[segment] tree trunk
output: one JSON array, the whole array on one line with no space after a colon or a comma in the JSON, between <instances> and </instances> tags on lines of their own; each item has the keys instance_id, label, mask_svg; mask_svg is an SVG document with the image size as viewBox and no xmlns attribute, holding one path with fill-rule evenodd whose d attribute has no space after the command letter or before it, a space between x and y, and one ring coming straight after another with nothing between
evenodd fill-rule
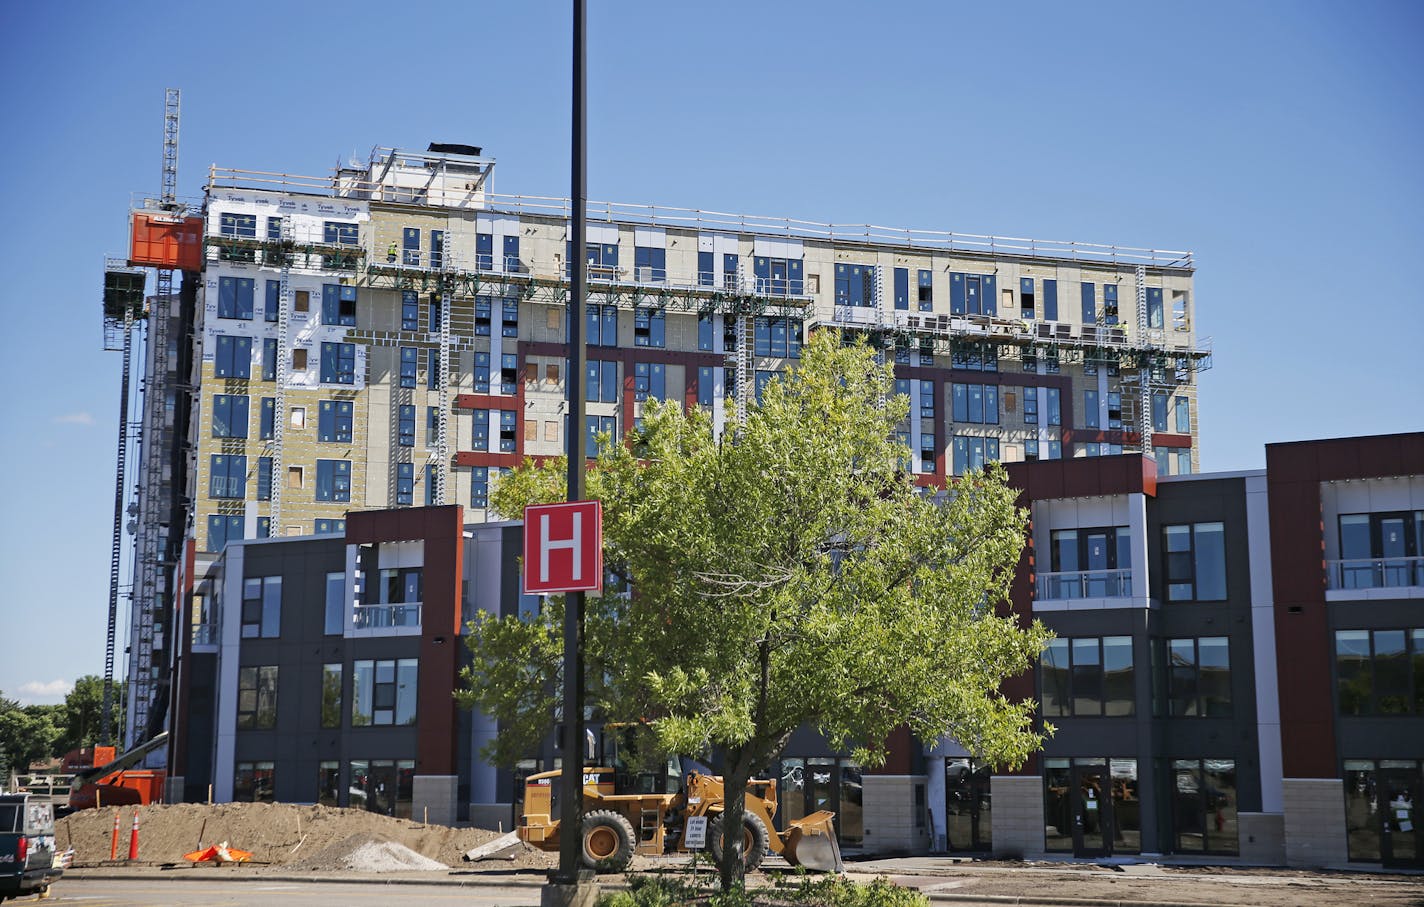
<instances>
[{"instance_id":1,"label":"tree trunk","mask_svg":"<svg viewBox=\"0 0 1424 907\"><path fill-rule=\"evenodd\" d=\"M728 770L724 778L724 788L725 802L722 823L722 858L719 868L722 891L728 892L744 884L745 857L743 851L743 832L746 786L751 774L747 753L743 750L728 752Z\"/></svg>"}]
</instances>

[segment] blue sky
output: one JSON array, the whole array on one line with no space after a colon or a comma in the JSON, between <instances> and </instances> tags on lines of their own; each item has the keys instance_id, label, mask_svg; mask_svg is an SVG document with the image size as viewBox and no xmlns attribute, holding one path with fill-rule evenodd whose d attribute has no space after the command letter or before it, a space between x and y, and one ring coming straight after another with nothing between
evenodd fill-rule
<instances>
[{"instance_id":1,"label":"blue sky","mask_svg":"<svg viewBox=\"0 0 1424 907\"><path fill-rule=\"evenodd\" d=\"M1201 378L1202 468L1215 471L1263 466L1266 441L1424 429L1421 292L1411 270L1424 244L1424 71L1417 56L1424 6L1414 2L983 3L593 2L590 23L590 197L802 218L1195 251L1199 335L1214 338L1215 368ZM554 196L568 191L568 3L366 3L264 3L6 4L0 15L0 64L8 138L0 146L3 331L0 335L0 423L6 427L0 483L7 514L0 524L0 691L47 702L79 675L102 672L120 357L101 351L99 306L103 255L124 250L130 193L157 193L163 88L183 89L179 194L199 196L209 164L320 175L353 152L363 160L373 145L423 148L429 140L478 144L497 160L497 192Z\"/></svg>"}]
</instances>

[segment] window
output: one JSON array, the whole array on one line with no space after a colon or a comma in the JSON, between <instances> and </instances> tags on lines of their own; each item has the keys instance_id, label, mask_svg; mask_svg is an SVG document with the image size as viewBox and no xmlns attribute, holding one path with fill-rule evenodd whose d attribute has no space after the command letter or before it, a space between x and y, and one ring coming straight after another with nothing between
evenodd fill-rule
<instances>
[{"instance_id":1,"label":"window","mask_svg":"<svg viewBox=\"0 0 1424 907\"><path fill-rule=\"evenodd\" d=\"M1154 641L1161 677L1154 677L1154 712L1172 717L1230 717L1232 712L1229 641L1226 637L1161 639Z\"/></svg>"},{"instance_id":2,"label":"window","mask_svg":"<svg viewBox=\"0 0 1424 907\"><path fill-rule=\"evenodd\" d=\"M500 393L512 395L517 393L519 381L519 362L517 354L510 353L501 355L501 374Z\"/></svg>"},{"instance_id":3,"label":"window","mask_svg":"<svg viewBox=\"0 0 1424 907\"><path fill-rule=\"evenodd\" d=\"M520 237L516 235L505 235L502 241L503 258L505 270L509 272L518 272L522 270L520 258Z\"/></svg>"},{"instance_id":4,"label":"window","mask_svg":"<svg viewBox=\"0 0 1424 907\"><path fill-rule=\"evenodd\" d=\"M221 378L250 379L252 352L252 338L218 334L215 339L215 376Z\"/></svg>"},{"instance_id":5,"label":"window","mask_svg":"<svg viewBox=\"0 0 1424 907\"><path fill-rule=\"evenodd\" d=\"M351 724L356 727L390 725L414 725L416 721L416 702L418 663L416 659L395 660L358 660L353 663L353 701Z\"/></svg>"},{"instance_id":6,"label":"window","mask_svg":"<svg viewBox=\"0 0 1424 907\"><path fill-rule=\"evenodd\" d=\"M919 395L919 413L921 418L935 418L935 409L936 387L934 382L926 380L920 382Z\"/></svg>"},{"instance_id":7,"label":"window","mask_svg":"<svg viewBox=\"0 0 1424 907\"><path fill-rule=\"evenodd\" d=\"M437 470L436 464L433 462L426 464L425 475L425 506L435 506L440 503L437 485L439 476Z\"/></svg>"},{"instance_id":8,"label":"window","mask_svg":"<svg viewBox=\"0 0 1424 907\"><path fill-rule=\"evenodd\" d=\"M244 517L240 515L228 515L214 514L208 516L208 544L207 551L213 553L221 552L228 540L239 540L243 538L244 528Z\"/></svg>"},{"instance_id":9,"label":"window","mask_svg":"<svg viewBox=\"0 0 1424 907\"><path fill-rule=\"evenodd\" d=\"M893 280L894 288L894 308L898 310L909 310L909 273L907 268L895 268Z\"/></svg>"},{"instance_id":10,"label":"window","mask_svg":"<svg viewBox=\"0 0 1424 907\"><path fill-rule=\"evenodd\" d=\"M273 729L276 723L278 680L278 666L244 666L239 668L236 728L242 730Z\"/></svg>"},{"instance_id":11,"label":"window","mask_svg":"<svg viewBox=\"0 0 1424 907\"><path fill-rule=\"evenodd\" d=\"M875 305L875 267L867 265L837 263L835 267L834 296L835 305L842 306L870 307Z\"/></svg>"},{"instance_id":12,"label":"window","mask_svg":"<svg viewBox=\"0 0 1424 907\"><path fill-rule=\"evenodd\" d=\"M992 274L980 275L951 272L951 314L964 315L986 315L993 316L997 314L997 303L996 276Z\"/></svg>"},{"instance_id":13,"label":"window","mask_svg":"<svg viewBox=\"0 0 1424 907\"><path fill-rule=\"evenodd\" d=\"M341 635L345 628L346 600L345 593L346 585L344 572L331 572L326 574L325 581L324 612L324 635Z\"/></svg>"},{"instance_id":14,"label":"window","mask_svg":"<svg viewBox=\"0 0 1424 907\"><path fill-rule=\"evenodd\" d=\"M1029 438L1024 440L1024 458L1025 462L1033 462L1039 460L1039 441L1035 438Z\"/></svg>"},{"instance_id":15,"label":"window","mask_svg":"<svg viewBox=\"0 0 1424 907\"><path fill-rule=\"evenodd\" d=\"M271 538L271 517L257 517L256 538Z\"/></svg>"},{"instance_id":16,"label":"window","mask_svg":"<svg viewBox=\"0 0 1424 907\"><path fill-rule=\"evenodd\" d=\"M698 382L697 387L698 405L711 408L713 404L715 385L715 375L713 367L701 365L698 369Z\"/></svg>"},{"instance_id":17,"label":"window","mask_svg":"<svg viewBox=\"0 0 1424 907\"><path fill-rule=\"evenodd\" d=\"M325 325L346 326L354 327L356 323L356 286L327 284L322 287L321 323Z\"/></svg>"},{"instance_id":18,"label":"window","mask_svg":"<svg viewBox=\"0 0 1424 907\"><path fill-rule=\"evenodd\" d=\"M271 456L260 456L258 460L257 477L257 501L271 501L272 475L273 462ZM266 537L260 533L258 537Z\"/></svg>"},{"instance_id":19,"label":"window","mask_svg":"<svg viewBox=\"0 0 1424 907\"><path fill-rule=\"evenodd\" d=\"M479 393L488 393L490 389L490 353L475 353L472 380L473 391Z\"/></svg>"},{"instance_id":20,"label":"window","mask_svg":"<svg viewBox=\"0 0 1424 907\"><path fill-rule=\"evenodd\" d=\"M954 383L952 387L953 415L954 421L984 424L999 424L999 388L995 385L964 384Z\"/></svg>"},{"instance_id":21,"label":"window","mask_svg":"<svg viewBox=\"0 0 1424 907\"><path fill-rule=\"evenodd\" d=\"M346 223L327 221L324 225L324 243L335 245L357 245L359 241L359 234L358 225L354 223Z\"/></svg>"},{"instance_id":22,"label":"window","mask_svg":"<svg viewBox=\"0 0 1424 907\"><path fill-rule=\"evenodd\" d=\"M338 502L349 502L351 490L351 463L347 460L318 459L316 462L317 472L315 500L319 501Z\"/></svg>"},{"instance_id":23,"label":"window","mask_svg":"<svg viewBox=\"0 0 1424 907\"><path fill-rule=\"evenodd\" d=\"M1163 446L1154 446L1153 451L1153 458L1155 463L1158 476L1165 476L1170 475L1170 449Z\"/></svg>"},{"instance_id":24,"label":"window","mask_svg":"<svg viewBox=\"0 0 1424 907\"><path fill-rule=\"evenodd\" d=\"M1023 390L1023 420L1025 424L1038 424L1038 388L1026 386Z\"/></svg>"},{"instance_id":25,"label":"window","mask_svg":"<svg viewBox=\"0 0 1424 907\"><path fill-rule=\"evenodd\" d=\"M323 664L320 715L320 727L325 728L341 728L342 692L342 681L343 667L341 663Z\"/></svg>"},{"instance_id":26,"label":"window","mask_svg":"<svg viewBox=\"0 0 1424 907\"><path fill-rule=\"evenodd\" d=\"M1047 455L1044 459L1053 460L1062 459L1062 448L1061 441L1053 440L1047 441Z\"/></svg>"},{"instance_id":27,"label":"window","mask_svg":"<svg viewBox=\"0 0 1424 907\"><path fill-rule=\"evenodd\" d=\"M502 336L506 338L517 338L519 331L518 327L519 317L519 303L516 297L502 300Z\"/></svg>"},{"instance_id":28,"label":"window","mask_svg":"<svg viewBox=\"0 0 1424 907\"><path fill-rule=\"evenodd\" d=\"M439 420L439 415L440 411L438 406L427 406L427 437L433 439L438 437L440 431Z\"/></svg>"},{"instance_id":29,"label":"window","mask_svg":"<svg viewBox=\"0 0 1424 907\"><path fill-rule=\"evenodd\" d=\"M415 447L416 419L416 406L409 404L399 405L398 416L398 445L404 447Z\"/></svg>"},{"instance_id":30,"label":"window","mask_svg":"<svg viewBox=\"0 0 1424 907\"><path fill-rule=\"evenodd\" d=\"M591 458L598 456L600 434L608 436L608 443L616 443L617 437L617 429L616 416L599 416L587 415L586 430L585 456Z\"/></svg>"},{"instance_id":31,"label":"window","mask_svg":"<svg viewBox=\"0 0 1424 907\"><path fill-rule=\"evenodd\" d=\"M274 763L270 761L236 762L234 768L234 777L233 800L237 802L273 802L274 798L275 774Z\"/></svg>"},{"instance_id":32,"label":"window","mask_svg":"<svg viewBox=\"0 0 1424 907\"><path fill-rule=\"evenodd\" d=\"M612 305L588 305L586 312L586 343L592 346L614 346L618 345L617 328L617 307Z\"/></svg>"},{"instance_id":33,"label":"window","mask_svg":"<svg viewBox=\"0 0 1424 907\"><path fill-rule=\"evenodd\" d=\"M1047 415L1047 425L1062 425L1062 419L1060 401L1060 388L1049 387L1043 389L1046 401Z\"/></svg>"},{"instance_id":34,"label":"window","mask_svg":"<svg viewBox=\"0 0 1424 907\"><path fill-rule=\"evenodd\" d=\"M932 271L927 269L919 269L918 274L918 309L922 312L933 311Z\"/></svg>"},{"instance_id":35,"label":"window","mask_svg":"<svg viewBox=\"0 0 1424 907\"><path fill-rule=\"evenodd\" d=\"M428 333L437 334L442 332L443 316L443 308L441 300L433 295L428 305ZM475 334L481 334L480 327L478 321L480 309L479 300L476 299L476 316L477 320ZM486 328L488 325L488 300L486 300L485 314ZM484 330L483 334L488 335L488 330Z\"/></svg>"},{"instance_id":36,"label":"window","mask_svg":"<svg viewBox=\"0 0 1424 907\"><path fill-rule=\"evenodd\" d=\"M697 285L709 287L714 286L714 253L710 251L699 251L697 262Z\"/></svg>"},{"instance_id":37,"label":"window","mask_svg":"<svg viewBox=\"0 0 1424 907\"><path fill-rule=\"evenodd\" d=\"M322 400L319 404L318 431L318 442L351 443L353 436L354 402L345 400Z\"/></svg>"},{"instance_id":38,"label":"window","mask_svg":"<svg viewBox=\"0 0 1424 907\"><path fill-rule=\"evenodd\" d=\"M619 402L618 387L617 362L594 360L590 359L587 363L587 369L585 391L585 402L615 403Z\"/></svg>"},{"instance_id":39,"label":"window","mask_svg":"<svg viewBox=\"0 0 1424 907\"><path fill-rule=\"evenodd\" d=\"M484 270L493 270L493 233L476 233L476 253L475 264L477 269Z\"/></svg>"},{"instance_id":40,"label":"window","mask_svg":"<svg viewBox=\"0 0 1424 907\"><path fill-rule=\"evenodd\" d=\"M660 363L651 363L641 362L635 364L635 400L641 402L650 399L666 400L665 373L665 366Z\"/></svg>"},{"instance_id":41,"label":"window","mask_svg":"<svg viewBox=\"0 0 1424 907\"><path fill-rule=\"evenodd\" d=\"M500 452L507 453L516 452L517 443L518 415L515 411L507 410L500 410Z\"/></svg>"},{"instance_id":42,"label":"window","mask_svg":"<svg viewBox=\"0 0 1424 907\"><path fill-rule=\"evenodd\" d=\"M934 472L936 468L937 450L934 433L926 432L921 434L920 441L920 460L919 471L926 473Z\"/></svg>"},{"instance_id":43,"label":"window","mask_svg":"<svg viewBox=\"0 0 1424 907\"><path fill-rule=\"evenodd\" d=\"M323 342L321 346L320 383L341 384L351 385L355 383L355 344L349 343Z\"/></svg>"},{"instance_id":44,"label":"window","mask_svg":"<svg viewBox=\"0 0 1424 907\"><path fill-rule=\"evenodd\" d=\"M1019 295L1020 307L1020 317L1024 320L1030 320L1034 319L1036 311L1035 283L1033 278L1023 277L1020 281L1020 291Z\"/></svg>"},{"instance_id":45,"label":"window","mask_svg":"<svg viewBox=\"0 0 1424 907\"><path fill-rule=\"evenodd\" d=\"M1424 559L1420 558L1424 543L1424 511L1393 511L1389 512L1342 514L1338 517L1340 562L1330 564L1330 587L1346 589L1382 588L1424 585Z\"/></svg>"},{"instance_id":46,"label":"window","mask_svg":"<svg viewBox=\"0 0 1424 907\"><path fill-rule=\"evenodd\" d=\"M218 318L253 320L255 281L251 278L219 277Z\"/></svg>"},{"instance_id":47,"label":"window","mask_svg":"<svg viewBox=\"0 0 1424 907\"><path fill-rule=\"evenodd\" d=\"M1099 396L1096 390L1085 390L1084 395L1084 404L1083 423L1085 427L1095 429L1100 427Z\"/></svg>"},{"instance_id":48,"label":"window","mask_svg":"<svg viewBox=\"0 0 1424 907\"><path fill-rule=\"evenodd\" d=\"M427 389L436 390L440 388L442 378L441 373L440 352L437 348L427 349Z\"/></svg>"},{"instance_id":49,"label":"window","mask_svg":"<svg viewBox=\"0 0 1424 907\"><path fill-rule=\"evenodd\" d=\"M663 348L666 344L666 331L665 312L660 309L652 309L644 307L637 307L634 313L634 345L656 348Z\"/></svg>"},{"instance_id":50,"label":"window","mask_svg":"<svg viewBox=\"0 0 1424 907\"><path fill-rule=\"evenodd\" d=\"M484 509L488 507L489 487L489 467L472 467L471 472L471 500L470 507Z\"/></svg>"},{"instance_id":51,"label":"window","mask_svg":"<svg viewBox=\"0 0 1424 907\"><path fill-rule=\"evenodd\" d=\"M612 280L615 275L618 264L618 244L603 244L590 242L586 243L585 256L588 267L588 275L590 279ZM571 244L566 244L570 261L568 268L571 277L572 269L572 255Z\"/></svg>"},{"instance_id":52,"label":"window","mask_svg":"<svg viewBox=\"0 0 1424 907\"><path fill-rule=\"evenodd\" d=\"M754 394L757 405L760 405L763 400L763 395L766 388L777 376L776 372L768 370L756 370L754 377Z\"/></svg>"},{"instance_id":53,"label":"window","mask_svg":"<svg viewBox=\"0 0 1424 907\"><path fill-rule=\"evenodd\" d=\"M661 283L666 281L666 250L661 248L641 247L635 247L635 281L639 283Z\"/></svg>"},{"instance_id":54,"label":"window","mask_svg":"<svg viewBox=\"0 0 1424 907\"><path fill-rule=\"evenodd\" d=\"M1041 698L1043 715L1047 717L1131 716L1135 710L1132 639L1129 635L1112 637L1058 638L1050 643L1041 660Z\"/></svg>"},{"instance_id":55,"label":"window","mask_svg":"<svg viewBox=\"0 0 1424 907\"><path fill-rule=\"evenodd\" d=\"M1180 853L1208 853L1235 854L1239 852L1237 816L1237 796L1234 760L1220 759L1172 759L1174 786L1172 817L1176 851Z\"/></svg>"},{"instance_id":56,"label":"window","mask_svg":"<svg viewBox=\"0 0 1424 907\"><path fill-rule=\"evenodd\" d=\"M1424 714L1424 629L1386 629L1382 630L1340 630L1335 632L1336 688L1339 712L1344 715Z\"/></svg>"},{"instance_id":57,"label":"window","mask_svg":"<svg viewBox=\"0 0 1424 907\"><path fill-rule=\"evenodd\" d=\"M1081 317L1083 325L1092 325L1097 323L1096 287L1094 283L1084 281L1081 285Z\"/></svg>"},{"instance_id":58,"label":"window","mask_svg":"<svg viewBox=\"0 0 1424 907\"><path fill-rule=\"evenodd\" d=\"M1058 304L1057 279L1044 279L1043 284L1043 320L1048 321L1058 321Z\"/></svg>"},{"instance_id":59,"label":"window","mask_svg":"<svg viewBox=\"0 0 1424 907\"><path fill-rule=\"evenodd\" d=\"M395 502L397 506L410 506L413 502L414 474L414 467L412 463L397 463L396 491Z\"/></svg>"},{"instance_id":60,"label":"window","mask_svg":"<svg viewBox=\"0 0 1424 907\"><path fill-rule=\"evenodd\" d=\"M401 331L419 331L419 303L418 294L414 291L407 290L401 292Z\"/></svg>"},{"instance_id":61,"label":"window","mask_svg":"<svg viewBox=\"0 0 1424 907\"><path fill-rule=\"evenodd\" d=\"M755 257L753 261L757 293L770 296L803 295L804 286L803 275L803 261L799 259L788 259L761 257Z\"/></svg>"},{"instance_id":62,"label":"window","mask_svg":"<svg viewBox=\"0 0 1424 907\"><path fill-rule=\"evenodd\" d=\"M314 534L319 535L342 535L345 531L345 519L316 519L314 522Z\"/></svg>"},{"instance_id":63,"label":"window","mask_svg":"<svg viewBox=\"0 0 1424 907\"><path fill-rule=\"evenodd\" d=\"M1177 465L1176 475L1188 475L1192 473L1192 462L1190 449L1178 449L1176 453Z\"/></svg>"},{"instance_id":64,"label":"window","mask_svg":"<svg viewBox=\"0 0 1424 907\"><path fill-rule=\"evenodd\" d=\"M212 397L212 438L248 438L249 398L245 395L227 395L217 394Z\"/></svg>"},{"instance_id":65,"label":"window","mask_svg":"<svg viewBox=\"0 0 1424 907\"><path fill-rule=\"evenodd\" d=\"M1114 284L1103 284L1103 322L1107 325L1118 325L1118 286Z\"/></svg>"},{"instance_id":66,"label":"window","mask_svg":"<svg viewBox=\"0 0 1424 907\"><path fill-rule=\"evenodd\" d=\"M264 320L268 322L278 322L280 309L280 281L274 280L265 280L265 289Z\"/></svg>"},{"instance_id":67,"label":"window","mask_svg":"<svg viewBox=\"0 0 1424 907\"><path fill-rule=\"evenodd\" d=\"M1168 601L1224 601L1226 597L1226 582L1224 532L1224 524L1219 522L1164 526L1167 597Z\"/></svg>"},{"instance_id":68,"label":"window","mask_svg":"<svg viewBox=\"0 0 1424 907\"><path fill-rule=\"evenodd\" d=\"M1039 574L1037 595L1050 600L1131 596L1132 592L1131 534L1128 526L1055 530L1051 533L1050 574Z\"/></svg>"},{"instance_id":69,"label":"window","mask_svg":"<svg viewBox=\"0 0 1424 907\"><path fill-rule=\"evenodd\" d=\"M472 450L481 452L489 450L490 424L490 409L474 409L472 413Z\"/></svg>"},{"instance_id":70,"label":"window","mask_svg":"<svg viewBox=\"0 0 1424 907\"><path fill-rule=\"evenodd\" d=\"M982 470L987 462L999 460L999 440L994 438L969 437L958 435L953 438L954 454L954 475L963 475L972 470Z\"/></svg>"},{"instance_id":71,"label":"window","mask_svg":"<svg viewBox=\"0 0 1424 907\"><path fill-rule=\"evenodd\" d=\"M1175 400L1175 429L1177 433L1190 434L1190 425L1191 421L1190 410L1190 399L1179 395Z\"/></svg>"},{"instance_id":72,"label":"window","mask_svg":"<svg viewBox=\"0 0 1424 907\"><path fill-rule=\"evenodd\" d=\"M224 237L238 239L256 239L256 215L246 214L225 213L220 215L219 224L219 234ZM220 248L220 259L229 261L251 262L255 260L255 250L239 248L234 244Z\"/></svg>"},{"instance_id":73,"label":"window","mask_svg":"<svg viewBox=\"0 0 1424 907\"><path fill-rule=\"evenodd\" d=\"M209 497L213 499L231 499L240 500L245 498L246 466L246 456L214 454L210 459L210 478Z\"/></svg>"},{"instance_id":74,"label":"window","mask_svg":"<svg viewBox=\"0 0 1424 907\"><path fill-rule=\"evenodd\" d=\"M261 381L276 381L278 342L276 338L264 338L262 344Z\"/></svg>"},{"instance_id":75,"label":"window","mask_svg":"<svg viewBox=\"0 0 1424 907\"><path fill-rule=\"evenodd\" d=\"M698 333L698 351L713 351L714 325L714 316L709 314L699 314L697 327Z\"/></svg>"},{"instance_id":76,"label":"window","mask_svg":"<svg viewBox=\"0 0 1424 907\"><path fill-rule=\"evenodd\" d=\"M1168 394L1161 392L1154 392L1151 396L1151 413L1154 432L1167 432L1167 410Z\"/></svg>"},{"instance_id":77,"label":"window","mask_svg":"<svg viewBox=\"0 0 1424 907\"><path fill-rule=\"evenodd\" d=\"M280 634L282 577L261 578L249 578L244 580L241 619L241 634L243 638L277 638Z\"/></svg>"},{"instance_id":78,"label":"window","mask_svg":"<svg viewBox=\"0 0 1424 907\"><path fill-rule=\"evenodd\" d=\"M349 761L349 803L351 808L407 819L412 819L415 760L370 759Z\"/></svg>"},{"instance_id":79,"label":"window","mask_svg":"<svg viewBox=\"0 0 1424 907\"><path fill-rule=\"evenodd\" d=\"M399 352L400 357L399 384L400 388L415 388L417 384L418 366L418 352L416 348L408 347L400 347Z\"/></svg>"},{"instance_id":80,"label":"window","mask_svg":"<svg viewBox=\"0 0 1424 907\"><path fill-rule=\"evenodd\" d=\"M416 267L420 266L421 260L421 237L419 228L402 228L402 265Z\"/></svg>"},{"instance_id":81,"label":"window","mask_svg":"<svg viewBox=\"0 0 1424 907\"><path fill-rule=\"evenodd\" d=\"M1148 288L1147 290L1147 327L1157 329L1164 328L1163 288Z\"/></svg>"}]
</instances>

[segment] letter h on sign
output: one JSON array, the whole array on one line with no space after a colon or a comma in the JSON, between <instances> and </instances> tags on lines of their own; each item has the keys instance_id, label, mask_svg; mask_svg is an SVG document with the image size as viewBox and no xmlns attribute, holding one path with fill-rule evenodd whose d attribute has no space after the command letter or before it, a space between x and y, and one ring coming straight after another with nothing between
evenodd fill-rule
<instances>
[{"instance_id":1,"label":"letter h on sign","mask_svg":"<svg viewBox=\"0 0 1424 907\"><path fill-rule=\"evenodd\" d=\"M527 594L546 594L576 591L601 591L603 583L601 520L601 503L597 501L581 501L557 504L529 506L525 509L523 591Z\"/></svg>"}]
</instances>

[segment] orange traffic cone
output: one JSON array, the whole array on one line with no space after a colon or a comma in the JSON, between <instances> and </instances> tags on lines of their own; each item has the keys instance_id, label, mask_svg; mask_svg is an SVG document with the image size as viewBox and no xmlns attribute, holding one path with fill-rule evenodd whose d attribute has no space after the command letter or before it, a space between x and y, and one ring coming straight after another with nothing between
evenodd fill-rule
<instances>
[{"instance_id":1,"label":"orange traffic cone","mask_svg":"<svg viewBox=\"0 0 1424 907\"><path fill-rule=\"evenodd\" d=\"M138 812L136 809L133 820L129 845L128 860L134 861L138 860L139 837L139 819Z\"/></svg>"},{"instance_id":2,"label":"orange traffic cone","mask_svg":"<svg viewBox=\"0 0 1424 907\"><path fill-rule=\"evenodd\" d=\"M112 833L110 862L115 861L117 857L117 850L119 839L120 827L121 809L116 808Z\"/></svg>"}]
</instances>

